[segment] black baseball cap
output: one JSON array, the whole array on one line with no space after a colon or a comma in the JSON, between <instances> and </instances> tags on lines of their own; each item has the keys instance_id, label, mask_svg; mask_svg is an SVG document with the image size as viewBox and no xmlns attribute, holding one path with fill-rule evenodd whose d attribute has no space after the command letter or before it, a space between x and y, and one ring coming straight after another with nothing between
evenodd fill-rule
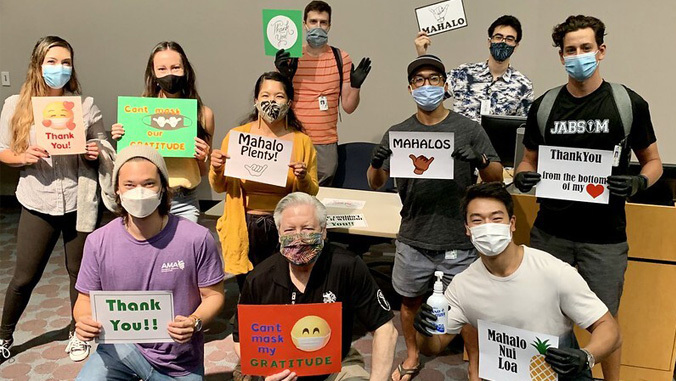
<instances>
[{"instance_id":1,"label":"black baseball cap","mask_svg":"<svg viewBox=\"0 0 676 381\"><path fill-rule=\"evenodd\" d=\"M446 75L446 71L443 63L440 58L434 55L429 54L425 54L419 56L410 63L407 68L408 78L410 80L417 70L421 67L425 66L429 66L434 68L438 70L440 74Z\"/></svg>"}]
</instances>

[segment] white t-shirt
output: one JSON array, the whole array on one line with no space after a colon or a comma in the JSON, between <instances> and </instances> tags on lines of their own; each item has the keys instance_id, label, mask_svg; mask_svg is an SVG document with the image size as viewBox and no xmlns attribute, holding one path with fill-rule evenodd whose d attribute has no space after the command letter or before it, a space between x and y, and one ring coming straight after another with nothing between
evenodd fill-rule
<instances>
[{"instance_id":1,"label":"white t-shirt","mask_svg":"<svg viewBox=\"0 0 676 381\"><path fill-rule=\"evenodd\" d=\"M569 346L573 323L585 329L602 317L608 310L604 303L592 292L587 284L573 267L547 253L524 245L524 254L522 262L517 270L508 277L498 277L491 274L480 259L476 261L464 271L456 276L445 291L445 296L449 303L447 333L458 334L465 323L477 327L478 319L527 330L561 337L561 346Z\"/></svg>"}]
</instances>

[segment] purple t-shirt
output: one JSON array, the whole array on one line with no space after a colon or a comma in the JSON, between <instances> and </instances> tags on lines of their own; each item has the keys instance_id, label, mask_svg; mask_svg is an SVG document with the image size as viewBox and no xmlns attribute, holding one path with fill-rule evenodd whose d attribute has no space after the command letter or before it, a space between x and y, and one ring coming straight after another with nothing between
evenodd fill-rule
<instances>
[{"instance_id":1,"label":"purple t-shirt","mask_svg":"<svg viewBox=\"0 0 676 381\"><path fill-rule=\"evenodd\" d=\"M173 292L174 308L175 315L190 316L201 303L199 288L213 285L224 279L223 265L212 235L209 230L195 223L170 214L168 223L162 231L147 241L140 241L131 236L126 230L122 218L118 218L90 234L86 240L82 262L75 288L85 294L96 290L119 291L169 290ZM196 333L190 342L184 344L174 343L136 344L144 357L161 372L171 376L185 375L203 363L204 351L204 341L202 333Z\"/></svg>"}]
</instances>

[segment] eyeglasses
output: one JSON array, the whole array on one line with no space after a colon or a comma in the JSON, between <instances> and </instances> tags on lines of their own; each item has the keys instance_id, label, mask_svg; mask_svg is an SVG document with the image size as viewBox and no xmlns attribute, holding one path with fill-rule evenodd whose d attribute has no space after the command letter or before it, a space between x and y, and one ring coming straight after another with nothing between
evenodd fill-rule
<instances>
[{"instance_id":1,"label":"eyeglasses","mask_svg":"<svg viewBox=\"0 0 676 381\"><path fill-rule=\"evenodd\" d=\"M515 37L513 36L506 36L506 37L500 34L496 34L491 37L491 41L495 43L505 42L509 45L516 45L517 42Z\"/></svg>"},{"instance_id":2,"label":"eyeglasses","mask_svg":"<svg viewBox=\"0 0 676 381\"><path fill-rule=\"evenodd\" d=\"M410 79L410 84L417 88L423 86L426 81L433 86L437 86L444 83L444 76L437 74L432 74L431 76L425 77L421 75L417 75Z\"/></svg>"}]
</instances>

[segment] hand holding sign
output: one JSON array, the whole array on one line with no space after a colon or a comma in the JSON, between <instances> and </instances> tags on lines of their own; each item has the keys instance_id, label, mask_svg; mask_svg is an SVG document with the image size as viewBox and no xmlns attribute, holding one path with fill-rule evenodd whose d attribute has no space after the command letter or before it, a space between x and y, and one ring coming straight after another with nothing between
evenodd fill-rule
<instances>
[{"instance_id":1,"label":"hand holding sign","mask_svg":"<svg viewBox=\"0 0 676 381\"><path fill-rule=\"evenodd\" d=\"M117 141L119 141L125 133L125 131L123 125L119 123L117 123L112 125L111 132L112 138Z\"/></svg>"},{"instance_id":2,"label":"hand holding sign","mask_svg":"<svg viewBox=\"0 0 676 381\"><path fill-rule=\"evenodd\" d=\"M181 344L190 341L194 333L194 327L195 321L192 319L181 315L177 315L173 321L169 322L168 329L169 334L174 341Z\"/></svg>"},{"instance_id":3,"label":"hand holding sign","mask_svg":"<svg viewBox=\"0 0 676 381\"><path fill-rule=\"evenodd\" d=\"M648 187L648 178L644 175L613 175L608 177L608 189L613 194L622 197L630 197L643 190Z\"/></svg>"},{"instance_id":4,"label":"hand holding sign","mask_svg":"<svg viewBox=\"0 0 676 381\"><path fill-rule=\"evenodd\" d=\"M25 152L21 156L21 160L23 165L31 165L37 163L40 159L44 158L48 158L49 156L48 152L43 148L39 146L29 146Z\"/></svg>"},{"instance_id":5,"label":"hand holding sign","mask_svg":"<svg viewBox=\"0 0 676 381\"><path fill-rule=\"evenodd\" d=\"M84 158L87 160L92 161L97 160L100 150L98 144L95 140L91 140L86 143L86 152Z\"/></svg>"},{"instance_id":6,"label":"hand holding sign","mask_svg":"<svg viewBox=\"0 0 676 381\"><path fill-rule=\"evenodd\" d=\"M526 193L530 191L541 179L541 174L533 171L526 171L524 172L520 172L515 175L514 180L514 184L521 192Z\"/></svg>"},{"instance_id":7,"label":"hand holding sign","mask_svg":"<svg viewBox=\"0 0 676 381\"><path fill-rule=\"evenodd\" d=\"M282 372L269 376L265 377L265 381L294 381L298 378L295 372L291 372L288 368Z\"/></svg>"},{"instance_id":8,"label":"hand holding sign","mask_svg":"<svg viewBox=\"0 0 676 381\"><path fill-rule=\"evenodd\" d=\"M96 338L100 334L102 326L100 322L94 321L91 315L79 316L75 325L75 332L78 338L83 341L90 341Z\"/></svg>"},{"instance_id":9,"label":"hand holding sign","mask_svg":"<svg viewBox=\"0 0 676 381\"><path fill-rule=\"evenodd\" d=\"M434 161L434 157L428 158L423 155L416 156L410 153L409 157L413 162L415 168L413 173L420 175L422 174L429 168L430 164Z\"/></svg>"},{"instance_id":10,"label":"hand holding sign","mask_svg":"<svg viewBox=\"0 0 676 381\"><path fill-rule=\"evenodd\" d=\"M287 51L284 49L280 49L275 56L275 66L280 73L290 79L294 76L298 66L298 58L292 58L289 51Z\"/></svg>"},{"instance_id":11,"label":"hand holding sign","mask_svg":"<svg viewBox=\"0 0 676 381\"><path fill-rule=\"evenodd\" d=\"M419 31L415 40L414 41L414 45L415 43L416 50L419 56L422 55L427 54L428 49L431 44L431 40L427 33L423 31Z\"/></svg>"},{"instance_id":12,"label":"hand holding sign","mask_svg":"<svg viewBox=\"0 0 676 381\"><path fill-rule=\"evenodd\" d=\"M218 171L222 170L226 160L230 158L228 155L223 153L222 151L218 149L214 149L211 154L211 165L215 171Z\"/></svg>"},{"instance_id":13,"label":"hand holding sign","mask_svg":"<svg viewBox=\"0 0 676 381\"><path fill-rule=\"evenodd\" d=\"M587 357L586 353L579 349L569 348L548 348L545 356L545 360L557 374L564 376L575 376L580 374L587 369Z\"/></svg>"}]
</instances>

